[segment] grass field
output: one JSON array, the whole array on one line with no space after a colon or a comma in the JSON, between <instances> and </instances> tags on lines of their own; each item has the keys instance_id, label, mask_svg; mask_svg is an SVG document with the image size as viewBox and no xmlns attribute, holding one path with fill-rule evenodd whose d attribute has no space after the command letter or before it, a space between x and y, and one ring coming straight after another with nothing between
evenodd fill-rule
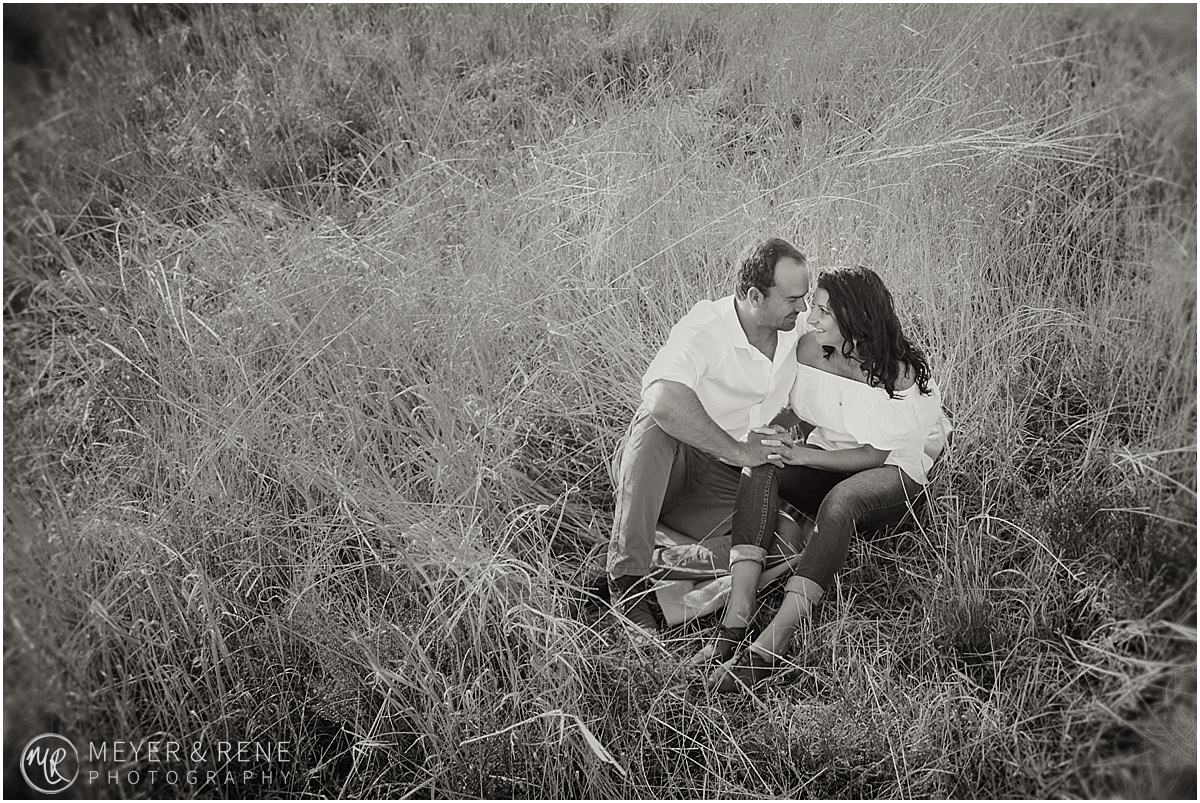
<instances>
[{"instance_id":1,"label":"grass field","mask_svg":"<svg viewBox=\"0 0 1200 803\"><path fill-rule=\"evenodd\" d=\"M288 740L294 758L284 771L250 785L133 783L129 777L86 790L99 796L738 797L1194 797L1196 701L1196 69L1194 7L933 6L139 7L31 11L17 22L43 39L6 49L4 159L4 652L6 769L28 736L52 729L76 739ZM892 287L906 328L928 350L958 433L919 525L856 545L789 672L755 699L708 696L680 665L705 627L650 648L580 613L580 592L603 551L614 507L606 464L637 402L639 375L673 323L698 299L728 293L737 247L765 233L790 238L819 266L865 262Z\"/></svg>"}]
</instances>

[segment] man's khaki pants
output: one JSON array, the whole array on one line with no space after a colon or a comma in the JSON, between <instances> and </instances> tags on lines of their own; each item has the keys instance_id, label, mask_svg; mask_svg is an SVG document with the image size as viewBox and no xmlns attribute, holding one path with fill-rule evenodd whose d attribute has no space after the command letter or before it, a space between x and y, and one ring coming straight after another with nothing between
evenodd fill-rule
<instances>
[{"instance_id":1,"label":"man's khaki pants","mask_svg":"<svg viewBox=\"0 0 1200 803\"><path fill-rule=\"evenodd\" d=\"M623 443L614 458L613 470L616 493L616 507L606 569L611 577L630 575L643 576L650 572L658 521L699 541L728 540L741 472L739 467L728 465L668 435L644 408L639 407Z\"/></svg>"}]
</instances>

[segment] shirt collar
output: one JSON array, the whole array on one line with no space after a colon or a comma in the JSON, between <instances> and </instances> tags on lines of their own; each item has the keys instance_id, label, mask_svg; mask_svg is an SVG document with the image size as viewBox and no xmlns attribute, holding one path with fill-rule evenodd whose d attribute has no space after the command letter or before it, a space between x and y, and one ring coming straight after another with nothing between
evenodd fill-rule
<instances>
[{"instance_id":1,"label":"shirt collar","mask_svg":"<svg viewBox=\"0 0 1200 803\"><path fill-rule=\"evenodd\" d=\"M736 349L745 349L763 360L767 360L766 356L750 343L737 315L736 306L736 296L731 295L717 302L719 306L719 317L724 337ZM781 361L780 351L794 351L798 340L806 327L807 311L798 316L796 325L791 331L778 331L776 359L768 361L778 365Z\"/></svg>"},{"instance_id":2,"label":"shirt collar","mask_svg":"<svg viewBox=\"0 0 1200 803\"><path fill-rule=\"evenodd\" d=\"M765 357L754 347L750 344L738 317L736 307L736 296L731 295L719 301L719 316L725 339L735 348L748 349Z\"/></svg>"}]
</instances>

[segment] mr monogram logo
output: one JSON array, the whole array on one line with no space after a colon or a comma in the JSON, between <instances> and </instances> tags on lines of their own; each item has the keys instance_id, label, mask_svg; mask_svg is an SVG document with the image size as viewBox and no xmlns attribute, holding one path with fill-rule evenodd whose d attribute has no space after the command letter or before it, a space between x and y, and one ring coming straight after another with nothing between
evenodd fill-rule
<instances>
[{"instance_id":1,"label":"mr monogram logo","mask_svg":"<svg viewBox=\"0 0 1200 803\"><path fill-rule=\"evenodd\" d=\"M60 735L51 733L45 733L34 737L25 745L21 755L20 769L23 777L30 788L43 794L52 795L60 793L69 787L75 780L79 771L79 758L77 749L71 741Z\"/></svg>"}]
</instances>

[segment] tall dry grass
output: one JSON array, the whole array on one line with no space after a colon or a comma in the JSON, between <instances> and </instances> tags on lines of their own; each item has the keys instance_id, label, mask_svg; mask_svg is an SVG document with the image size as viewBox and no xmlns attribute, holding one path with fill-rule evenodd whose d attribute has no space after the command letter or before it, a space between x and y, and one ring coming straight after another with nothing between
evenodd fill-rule
<instances>
[{"instance_id":1,"label":"tall dry grass","mask_svg":"<svg viewBox=\"0 0 1200 803\"><path fill-rule=\"evenodd\" d=\"M42 68L8 66L34 82L5 96L5 722L10 745L49 727L82 739L291 740L296 763L258 795L521 797L1028 797L1194 792L1195 689L1195 82L1194 9L1166 22L1131 9L992 7L140 7L44 17L58 44ZM637 401L638 376L670 327L695 299L726 293L736 246L766 232L791 238L819 265L865 261L893 288L906 325L930 353L958 431L930 508L915 527L856 544L791 673L756 699L717 699L698 689L681 665L700 629L650 648L592 620L580 591L605 543L613 505L606 463ZM127 785L94 794L231 794L215 786L175 789Z\"/></svg>"}]
</instances>

